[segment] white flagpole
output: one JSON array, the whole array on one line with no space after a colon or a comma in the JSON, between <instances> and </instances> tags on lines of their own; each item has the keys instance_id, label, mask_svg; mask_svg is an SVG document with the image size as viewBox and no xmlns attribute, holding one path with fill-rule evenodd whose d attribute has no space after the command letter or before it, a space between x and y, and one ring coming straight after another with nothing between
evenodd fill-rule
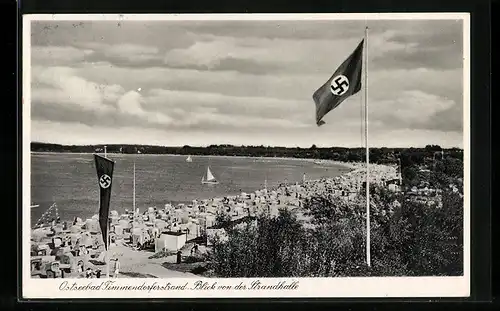
<instances>
[{"instance_id":1,"label":"white flagpole","mask_svg":"<svg viewBox=\"0 0 500 311\"><path fill-rule=\"evenodd\" d=\"M399 182L401 188L402 186L402 167L401 160L401 156L400 154L398 159L399 165Z\"/></svg>"},{"instance_id":2,"label":"white flagpole","mask_svg":"<svg viewBox=\"0 0 500 311\"><path fill-rule=\"evenodd\" d=\"M110 236L109 232L110 234L109 230L110 228L109 223L109 219L108 217L107 234L107 242L106 240L107 248L106 252L107 262L107 270L106 272L107 278L111 278L110 273L110 258L111 253L110 250Z\"/></svg>"},{"instance_id":3,"label":"white flagpole","mask_svg":"<svg viewBox=\"0 0 500 311\"><path fill-rule=\"evenodd\" d=\"M370 233L370 204L369 181L369 156L368 133L368 121L367 88L367 78L368 48L368 26L366 26L365 31L365 50L364 57L365 55L364 74L364 91L365 111L364 115L365 127L365 134L366 156L366 218L366 228L367 232L366 247L366 260L369 267L371 266Z\"/></svg>"},{"instance_id":4,"label":"white flagpole","mask_svg":"<svg viewBox=\"0 0 500 311\"><path fill-rule=\"evenodd\" d=\"M134 163L133 180L133 210L135 213L136 203L136 172L135 165L135 161L134 159Z\"/></svg>"},{"instance_id":5,"label":"white flagpole","mask_svg":"<svg viewBox=\"0 0 500 311\"><path fill-rule=\"evenodd\" d=\"M265 187L266 193L267 195L268 181L267 183L268 172L266 167L265 183L264 185Z\"/></svg>"}]
</instances>

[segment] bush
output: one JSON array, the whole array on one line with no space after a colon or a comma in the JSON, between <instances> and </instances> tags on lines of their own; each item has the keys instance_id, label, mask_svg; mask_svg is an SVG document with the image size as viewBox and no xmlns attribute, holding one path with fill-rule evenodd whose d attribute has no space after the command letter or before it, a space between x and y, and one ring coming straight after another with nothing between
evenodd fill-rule
<instances>
[{"instance_id":1,"label":"bush","mask_svg":"<svg viewBox=\"0 0 500 311\"><path fill-rule=\"evenodd\" d=\"M354 204L348 205L338 199L329 197L315 197L305 202L305 207L314 218L315 229L305 229L290 212L284 210L275 218L263 215L258 218L256 224L249 223L242 229L228 230L228 241L215 240L211 260L211 266L217 276L224 277L320 277L343 276L415 276L438 275L461 275L463 271L462 251L463 241L463 202L458 194L447 191L443 194L443 208L430 207L409 201L399 195L377 188L372 191L373 207L371 211L371 268L366 265L365 251L366 239L366 222L364 204ZM402 204L392 204L396 200Z\"/></svg>"},{"instance_id":2,"label":"bush","mask_svg":"<svg viewBox=\"0 0 500 311\"><path fill-rule=\"evenodd\" d=\"M176 255L177 252L176 251L172 251L164 249L147 258L151 259L155 259L162 258L174 255Z\"/></svg>"}]
</instances>

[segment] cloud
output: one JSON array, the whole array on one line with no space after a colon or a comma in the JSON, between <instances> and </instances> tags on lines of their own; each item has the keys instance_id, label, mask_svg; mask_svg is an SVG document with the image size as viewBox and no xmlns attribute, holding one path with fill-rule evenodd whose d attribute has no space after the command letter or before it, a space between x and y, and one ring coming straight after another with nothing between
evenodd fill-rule
<instances>
[{"instance_id":1,"label":"cloud","mask_svg":"<svg viewBox=\"0 0 500 311\"><path fill-rule=\"evenodd\" d=\"M144 101L142 97L138 92L134 91L129 91L120 98L117 103L119 111L126 114L139 117L151 123L161 124L164 125L168 125L172 123L173 119L166 115L159 112L149 112L144 110L142 106Z\"/></svg>"},{"instance_id":2,"label":"cloud","mask_svg":"<svg viewBox=\"0 0 500 311\"><path fill-rule=\"evenodd\" d=\"M378 66L388 68L425 68L448 69L462 69L463 46L462 21L450 21L435 21L431 23L421 23L409 28L409 24L398 31L391 31L391 34L386 38L386 42L393 44L398 44L405 47L403 50L397 50L389 51L384 55L378 55L373 58L373 62Z\"/></svg>"},{"instance_id":3,"label":"cloud","mask_svg":"<svg viewBox=\"0 0 500 311\"><path fill-rule=\"evenodd\" d=\"M120 44L112 45L92 42L80 44L83 48L91 48L96 52L86 60L90 63L100 62L104 60L113 64L114 65L128 67L126 66L143 68L145 67L162 65L162 55L159 48L151 45L125 44Z\"/></svg>"},{"instance_id":4,"label":"cloud","mask_svg":"<svg viewBox=\"0 0 500 311\"><path fill-rule=\"evenodd\" d=\"M253 60L266 63L274 61L288 63L300 57L295 54L285 54L277 55L273 52L277 50L287 48L277 46L277 42L270 40L251 38L239 38L225 37L205 36L187 48L171 50L165 55L165 64L175 66L182 65L187 66L191 65L200 66L204 66L211 69L220 64L221 60L230 59ZM296 41L286 42L290 45L295 45Z\"/></svg>"},{"instance_id":5,"label":"cloud","mask_svg":"<svg viewBox=\"0 0 500 311\"><path fill-rule=\"evenodd\" d=\"M70 46L33 46L31 54L31 62L36 65L37 64L42 64L46 66L62 65L69 64L73 64L84 61L94 53L94 51L90 49L81 49Z\"/></svg>"},{"instance_id":6,"label":"cloud","mask_svg":"<svg viewBox=\"0 0 500 311\"><path fill-rule=\"evenodd\" d=\"M209 35L215 35L233 37L253 37L257 36L262 38L273 39L309 40L326 39L332 40L362 35L364 28L358 21L331 21L326 20L306 21L302 20L294 21L282 21L262 20L260 21L240 21L236 23L231 21L194 21L179 23L177 25L190 32Z\"/></svg>"},{"instance_id":7,"label":"cloud","mask_svg":"<svg viewBox=\"0 0 500 311\"><path fill-rule=\"evenodd\" d=\"M129 91L120 98L118 102L118 107L120 111L126 113L134 115L140 115L144 114L144 110L142 109L140 101L141 101L141 95L138 93L134 91Z\"/></svg>"},{"instance_id":8,"label":"cloud","mask_svg":"<svg viewBox=\"0 0 500 311\"><path fill-rule=\"evenodd\" d=\"M32 46L59 46L63 45L78 46L82 46L91 43L97 43L105 45L112 45L129 44L143 46L148 46L152 45L156 46L160 49L167 49L175 47L180 47L193 43L190 35L184 28L176 26L175 22L148 21L143 22L133 21L122 21L119 25L117 21L83 21L79 22L73 21L34 21L31 26Z\"/></svg>"},{"instance_id":9,"label":"cloud","mask_svg":"<svg viewBox=\"0 0 500 311\"><path fill-rule=\"evenodd\" d=\"M56 67L52 67L45 69L35 68L33 76L32 101L35 104L39 104L52 106L57 105L60 109L69 108L64 110L69 119L74 114L78 115L80 111L91 112L91 118L97 114L108 117L118 113L141 118L148 122L160 124L167 124L172 121L169 117L158 113L152 113L144 111L141 105L142 99L140 94L134 91L126 92L120 85L108 85L95 83L77 76L72 68ZM38 82L44 86L38 87ZM40 112L40 109L36 109L35 112Z\"/></svg>"},{"instance_id":10,"label":"cloud","mask_svg":"<svg viewBox=\"0 0 500 311\"><path fill-rule=\"evenodd\" d=\"M247 22L233 23L226 31L222 25L228 25L228 22L163 23L163 30L157 23L146 27L137 23L129 23L125 26L116 27L108 22L107 33L104 24L91 24L92 32L85 31L89 26L72 27L78 38L89 33L94 33L94 40L84 40L73 42L74 46L95 51L85 59L89 62L108 62L116 66L145 68L166 65L173 68L188 68L202 70L231 70L256 74L321 72L334 70L347 56L362 38L363 30L359 22L352 21L284 22L270 22L265 23ZM461 23L437 21L370 21L370 33L368 49L371 69L393 68L443 68L448 69L461 68L461 44L462 40ZM138 33L142 31L139 39L126 38L126 32ZM110 34L123 37L123 41L117 42ZM154 36L161 38L168 37L168 40L148 40ZM101 36L101 41L95 38L99 32L107 36ZM302 37L308 38L305 43Z\"/></svg>"},{"instance_id":11,"label":"cloud","mask_svg":"<svg viewBox=\"0 0 500 311\"><path fill-rule=\"evenodd\" d=\"M124 90L117 84L109 85L94 83L77 76L71 68L63 67L49 67L44 69L34 68L32 76L32 100L44 103L52 103L62 105L74 105L79 107L84 110L90 110L96 112L106 112L113 108L109 104L116 100ZM36 87L39 85L43 87Z\"/></svg>"},{"instance_id":12,"label":"cloud","mask_svg":"<svg viewBox=\"0 0 500 311\"><path fill-rule=\"evenodd\" d=\"M210 108L218 113L232 115L243 114L259 116L263 118L269 117L288 118L300 124L309 124L313 118L313 102L310 96L317 87L326 79L327 75L278 75L258 76L233 72L210 72L165 68L151 68L146 71L113 67L102 64L97 71L93 70L79 69L80 74L105 81L120 81L130 89L145 85L149 86L149 92L144 91L144 109L161 111L177 119L188 118L189 109L202 108ZM412 126L432 128L427 119L422 119L420 123L411 121L414 116L425 117L420 115L422 103L434 103L435 99L449 103L454 102L455 106L461 107L462 98L461 89L461 71L457 70L439 71L431 69L422 69L410 70L402 69L400 70L379 70L370 74L369 83L369 97L371 109L377 109L378 102L385 103L396 103L403 109L417 109L417 112L392 116L391 122L386 124L391 128ZM342 104L335 112L328 115L326 121L344 124L346 119L360 118L360 94ZM463 122L459 118L453 126L440 125L439 128L461 131L461 127L455 124ZM417 100L413 96L415 90L430 97ZM391 115L393 108L380 108L379 110ZM434 113L439 113L431 109L426 111ZM99 77L93 74L100 71Z\"/></svg>"},{"instance_id":13,"label":"cloud","mask_svg":"<svg viewBox=\"0 0 500 311\"><path fill-rule=\"evenodd\" d=\"M288 129L280 131L265 131L245 133L235 132L224 132L217 135L212 132L203 131L165 130L150 128L144 128L137 124L109 127L101 125L95 126L89 126L79 123L73 123L33 120L31 126L31 140L35 141L65 144L107 144L111 143L122 144L137 143L170 146L182 146L186 144L196 146L206 146L213 144L288 146L297 146L307 148L314 144L320 147L338 146L359 147L360 140L352 138L352 130L344 129L334 133L328 130L319 128L309 131L301 131ZM408 146L423 147L429 143L429 137L433 138L432 142L445 147L462 147L462 133L422 130L410 130L406 129L394 131L370 131L370 146L377 147L395 147ZM67 135L68 131L72 135Z\"/></svg>"},{"instance_id":14,"label":"cloud","mask_svg":"<svg viewBox=\"0 0 500 311\"><path fill-rule=\"evenodd\" d=\"M127 22L118 25L114 22L81 22L35 23L32 34L33 51L32 56L32 117L39 124L51 124L50 129L75 128L83 137L100 128L117 135L131 134L117 139L164 140L150 135L175 136L168 144L184 139L187 143L200 142L290 145L359 145L362 141L360 136L362 91L349 99L325 117L326 124L320 128L315 127L312 94L348 56L363 37L365 21L251 21ZM368 101L370 109L370 140L375 143L398 138L404 145L438 141L444 144L461 144L463 88L461 23L453 21L369 21L368 68Z\"/></svg>"},{"instance_id":15,"label":"cloud","mask_svg":"<svg viewBox=\"0 0 500 311\"><path fill-rule=\"evenodd\" d=\"M332 71L316 74L280 74L259 76L234 71L220 72L212 72L187 69L178 69L157 67L146 70L141 70L137 68L120 68L103 63L87 68L79 68L78 73L85 78L103 83L113 81L125 86L129 89L135 89L139 86L145 86L149 89L159 89L185 91L193 91L203 93L215 93L240 97L262 97L286 100L299 100L305 103L311 102L312 93L330 77ZM384 99L398 92L412 90L417 88L425 92L454 100L460 104L462 100L462 70L437 70L431 69L406 69L370 71L369 78L369 95L371 99Z\"/></svg>"},{"instance_id":16,"label":"cloud","mask_svg":"<svg viewBox=\"0 0 500 311\"><path fill-rule=\"evenodd\" d=\"M427 122L437 114L448 110L456 105L454 101L430 94L425 93L417 90L401 92L398 97L388 100L376 101L371 105L369 117L397 128L422 128L422 124L427 124Z\"/></svg>"},{"instance_id":17,"label":"cloud","mask_svg":"<svg viewBox=\"0 0 500 311\"><path fill-rule=\"evenodd\" d=\"M325 71L333 71L353 50L362 38L354 38L338 40L334 46L331 41L323 40L312 40L305 44L297 40L283 39L273 39L253 37L225 37L209 35L200 36L195 43L186 48L169 50L166 54L164 61L167 66L175 68L191 68L214 71L229 70L245 73L258 73L262 74L313 73ZM384 49L391 48L387 44ZM254 67L259 67L257 71Z\"/></svg>"},{"instance_id":18,"label":"cloud","mask_svg":"<svg viewBox=\"0 0 500 311\"><path fill-rule=\"evenodd\" d=\"M160 110L182 109L186 111L191 111L202 108L208 108L213 113L252 115L265 119L269 117L289 117L295 111L300 112L309 112L314 105L306 102L264 97L245 97L233 96L216 93L189 91L182 91L158 89L153 89L148 94L147 98L148 106Z\"/></svg>"}]
</instances>

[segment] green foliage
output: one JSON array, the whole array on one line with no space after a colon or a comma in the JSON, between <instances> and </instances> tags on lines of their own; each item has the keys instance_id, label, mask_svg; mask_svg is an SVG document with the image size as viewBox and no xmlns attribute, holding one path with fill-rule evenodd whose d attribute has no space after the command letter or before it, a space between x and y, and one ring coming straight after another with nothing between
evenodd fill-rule
<instances>
[{"instance_id":1,"label":"green foliage","mask_svg":"<svg viewBox=\"0 0 500 311\"><path fill-rule=\"evenodd\" d=\"M227 228L231 222L231 217L230 215L226 213L218 212L215 217L215 220L214 227L219 228Z\"/></svg>"},{"instance_id":2,"label":"green foliage","mask_svg":"<svg viewBox=\"0 0 500 311\"><path fill-rule=\"evenodd\" d=\"M258 146L211 145L207 147L198 147L185 145L181 147L177 147L142 145L127 145L107 144L107 152L112 153L136 153L140 151L143 154L164 154L197 155L239 156L260 157L273 157L310 158L350 162L362 162L365 160L366 152L365 148L350 148L340 147L320 148L314 145L308 148L297 148ZM414 165L420 165L433 158L434 153L442 148L438 146L428 146L424 148L370 148L370 162L382 164L397 164L400 156L403 167ZM36 142L31 142L31 151L36 152L65 152L92 153L99 149L103 150L104 145L75 145L69 146ZM462 160L463 156L463 152L461 149L453 148L445 150L446 158L451 158Z\"/></svg>"},{"instance_id":3,"label":"green foliage","mask_svg":"<svg viewBox=\"0 0 500 311\"><path fill-rule=\"evenodd\" d=\"M414 276L437 275L461 275L463 263L462 259L463 233L463 201L457 193L446 191L443 195L443 208L430 207L409 201L405 197L382 188L375 188L372 192L371 227L371 252L372 264L369 268L365 262L366 217L363 203L349 205L334 197L315 197L305 201L304 206L313 217L314 229L305 229L299 221L288 211L282 209L278 217L260 216L255 223L248 222L244 229L232 230L228 232L228 241L215 241L211 260L215 274L221 277L319 277L342 276ZM395 200L401 204L394 204Z\"/></svg>"}]
</instances>

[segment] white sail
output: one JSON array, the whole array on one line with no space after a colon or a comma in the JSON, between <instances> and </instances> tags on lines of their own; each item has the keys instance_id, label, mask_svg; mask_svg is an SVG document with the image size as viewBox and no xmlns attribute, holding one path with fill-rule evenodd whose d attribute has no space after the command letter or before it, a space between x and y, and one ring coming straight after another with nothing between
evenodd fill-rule
<instances>
[{"instance_id":1,"label":"white sail","mask_svg":"<svg viewBox=\"0 0 500 311\"><path fill-rule=\"evenodd\" d=\"M191 156L188 156L186 160L186 162L192 162L192 160Z\"/></svg>"},{"instance_id":2,"label":"white sail","mask_svg":"<svg viewBox=\"0 0 500 311\"><path fill-rule=\"evenodd\" d=\"M212 173L209 167L207 167L206 180L204 175L203 177L202 180L202 183L209 184L218 184L218 182Z\"/></svg>"},{"instance_id":3,"label":"white sail","mask_svg":"<svg viewBox=\"0 0 500 311\"><path fill-rule=\"evenodd\" d=\"M215 179L215 178L212 173L209 167L207 167L207 181L214 181Z\"/></svg>"}]
</instances>

